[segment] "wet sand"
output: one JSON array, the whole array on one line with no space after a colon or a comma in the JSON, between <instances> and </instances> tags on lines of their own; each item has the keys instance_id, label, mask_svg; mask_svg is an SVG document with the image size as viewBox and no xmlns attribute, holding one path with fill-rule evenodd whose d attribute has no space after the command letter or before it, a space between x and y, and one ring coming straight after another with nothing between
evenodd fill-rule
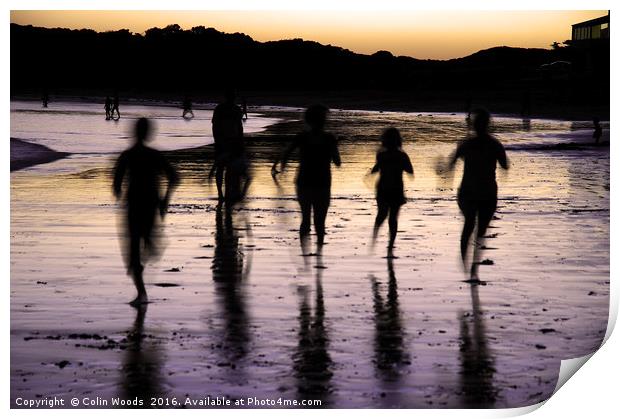
<instances>
[{"instance_id":1,"label":"wet sand","mask_svg":"<svg viewBox=\"0 0 620 419\"><path fill-rule=\"evenodd\" d=\"M111 195L111 157L97 159L74 170L53 170L71 159L11 173L11 404L18 397L125 397L192 397L318 399L327 407L423 408L527 406L548 398L555 387L560 361L596 351L605 333L609 299L609 147L541 150L531 144L586 143L589 126L533 119L527 129L520 119L497 119L497 135L508 146L512 169L507 173L498 172L500 200L483 256L491 262L479 269L486 286L473 287L465 283L457 256L461 219L455 200L458 178L438 178L433 169L437 156L446 156L467 131L461 115L333 111L331 130L347 139L341 141L342 168L333 172L332 204L327 218L328 234L323 257L302 257L297 238L299 212L294 196L294 163L276 186L270 177L270 162L281 151L281 135L300 125L293 121L254 136L250 146L254 178L248 201L229 219L216 209L215 186L208 183L209 158L205 148L171 153L183 179L166 217L164 257L147 265L145 276L151 304L142 312L125 304L134 297L134 289L124 270L117 231L118 209ZM368 247L375 210L373 180L364 176L374 162L378 135L387 124L400 127L417 176L405 183L408 202L402 209L394 259L385 259L386 227L373 254ZM262 110L269 118L300 119L294 110Z\"/></svg>"}]
</instances>

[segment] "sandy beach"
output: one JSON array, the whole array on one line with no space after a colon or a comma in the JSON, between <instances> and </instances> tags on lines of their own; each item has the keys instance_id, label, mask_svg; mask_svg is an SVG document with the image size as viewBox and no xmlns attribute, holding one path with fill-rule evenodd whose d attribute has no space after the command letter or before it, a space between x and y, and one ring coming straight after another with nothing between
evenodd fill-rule
<instances>
[{"instance_id":1,"label":"sandy beach","mask_svg":"<svg viewBox=\"0 0 620 419\"><path fill-rule=\"evenodd\" d=\"M589 354L600 346L607 326L609 298L609 123L604 122L604 146L592 146L591 121L525 120L508 116L494 117L494 134L505 144L511 165L509 172L498 171L499 205L490 229L480 273L487 286L466 285L457 252L462 220L455 200L461 166L451 178L436 175L435 162L446 157L467 134L464 114L332 110L328 129L341 138L342 168L333 170L332 202L328 215L326 245L322 257L302 257L298 241L299 212L294 189L295 162L276 185L270 175L271 162L282 150L281 138L300 130L301 109L256 106L245 124L254 179L247 199L230 219L216 209L216 186L210 183L210 110L198 110L194 120L182 121L179 108L127 106L120 122L104 121L100 104L52 104L46 112L29 102L11 102L11 136L68 155L64 158L11 172L11 406L17 398L144 399L147 408L152 397L199 400L221 397L228 399L318 400L323 408L400 408L521 407L547 399L555 387L561 360ZM129 145L130 123L143 114L157 123L156 147L165 150L182 177L164 224L164 256L146 266L145 279L152 304L139 311L128 305L135 291L123 265L118 231L120 211L111 192L111 172L116 154ZM390 125L400 128L416 174L405 182L408 203L402 208L394 259L385 259L386 226L374 251L369 246L375 212L374 179L366 175L373 164L381 131ZM211 407L191 404L156 407ZM296 407L276 404L255 407Z\"/></svg>"}]
</instances>

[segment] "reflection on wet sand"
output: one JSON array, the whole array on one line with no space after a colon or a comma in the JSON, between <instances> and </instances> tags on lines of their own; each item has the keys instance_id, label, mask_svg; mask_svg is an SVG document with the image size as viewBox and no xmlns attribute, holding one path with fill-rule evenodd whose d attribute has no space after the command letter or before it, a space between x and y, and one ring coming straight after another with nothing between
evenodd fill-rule
<instances>
[{"instance_id":1,"label":"reflection on wet sand","mask_svg":"<svg viewBox=\"0 0 620 419\"><path fill-rule=\"evenodd\" d=\"M322 284L322 271L323 267L321 257L317 256L314 316L310 307L309 296L310 292L307 286L300 286L298 292L300 297L299 308L299 340L297 349L293 357L295 374L297 381L297 400L304 400L314 399L322 401L322 407L328 407L330 403L330 394L332 390L331 379L333 374L331 370L332 366L332 361L328 351L329 343L329 337L324 323L325 317L325 309Z\"/></svg>"},{"instance_id":2,"label":"reflection on wet sand","mask_svg":"<svg viewBox=\"0 0 620 419\"><path fill-rule=\"evenodd\" d=\"M374 364L377 376L381 380L382 388L387 392L382 399L386 406L398 407L401 402L398 397L401 393L399 384L403 371L403 366L411 364L410 357L405 344L405 331L401 319L401 313L398 298L398 286L394 271L393 258L387 258L389 280L388 283L387 300L381 295L380 284L375 277L371 275L371 284L373 293L375 334L374 347Z\"/></svg>"},{"instance_id":3,"label":"reflection on wet sand","mask_svg":"<svg viewBox=\"0 0 620 419\"><path fill-rule=\"evenodd\" d=\"M133 327L127 334L127 347L123 360L121 389L122 399L129 401L137 399L143 401L143 405L131 405L122 407L150 407L150 398L162 396L163 392L161 387L162 379L161 375L162 359L159 349L153 341L153 337L144 333L144 322L148 305L141 305L136 307L136 318Z\"/></svg>"},{"instance_id":4,"label":"reflection on wet sand","mask_svg":"<svg viewBox=\"0 0 620 419\"><path fill-rule=\"evenodd\" d=\"M471 285L471 291L472 309L471 313L459 313L460 325L460 360L461 364L460 377L461 397L464 408L491 408L497 400L498 391L494 386L495 362L488 347L483 314L480 304L477 285Z\"/></svg>"},{"instance_id":5,"label":"reflection on wet sand","mask_svg":"<svg viewBox=\"0 0 620 419\"><path fill-rule=\"evenodd\" d=\"M244 272L244 254L240 247L239 237L233 224L233 213L218 206L216 210L216 227L214 256L212 266L212 273L215 286L216 299L220 313L220 317L223 321L215 345L220 351L223 359L219 362L221 366L229 366L232 370L236 370L234 375L239 376L239 368L242 367L241 363L248 353L248 347L250 339L249 322L245 298L244 280L249 273L251 264L249 257Z\"/></svg>"}]
</instances>

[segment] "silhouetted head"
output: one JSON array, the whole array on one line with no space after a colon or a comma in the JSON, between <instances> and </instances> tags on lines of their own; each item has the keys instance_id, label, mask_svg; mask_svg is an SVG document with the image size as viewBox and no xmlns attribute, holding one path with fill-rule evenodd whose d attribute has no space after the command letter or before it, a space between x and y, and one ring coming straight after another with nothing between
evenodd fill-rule
<instances>
[{"instance_id":1,"label":"silhouetted head","mask_svg":"<svg viewBox=\"0 0 620 419\"><path fill-rule=\"evenodd\" d=\"M394 150L400 148L402 145L402 138L398 129L393 127L386 129L383 133L381 137L382 145L385 148L389 150Z\"/></svg>"},{"instance_id":2,"label":"silhouetted head","mask_svg":"<svg viewBox=\"0 0 620 419\"><path fill-rule=\"evenodd\" d=\"M142 117L136 122L135 129L135 135L137 143L143 143L148 142L150 138L151 126L150 121L146 118Z\"/></svg>"},{"instance_id":3,"label":"silhouetted head","mask_svg":"<svg viewBox=\"0 0 620 419\"><path fill-rule=\"evenodd\" d=\"M490 113L485 109L479 108L473 112L474 116L473 123L474 129L478 135L489 133L488 131L490 120Z\"/></svg>"},{"instance_id":4,"label":"silhouetted head","mask_svg":"<svg viewBox=\"0 0 620 419\"><path fill-rule=\"evenodd\" d=\"M598 117L593 117L593 122L596 126L597 125L600 123L600 118Z\"/></svg>"},{"instance_id":5,"label":"silhouetted head","mask_svg":"<svg viewBox=\"0 0 620 419\"><path fill-rule=\"evenodd\" d=\"M328 111L328 108L324 106L319 104L309 106L305 112L305 121L308 125L313 131L319 131L323 129L325 125Z\"/></svg>"}]
</instances>

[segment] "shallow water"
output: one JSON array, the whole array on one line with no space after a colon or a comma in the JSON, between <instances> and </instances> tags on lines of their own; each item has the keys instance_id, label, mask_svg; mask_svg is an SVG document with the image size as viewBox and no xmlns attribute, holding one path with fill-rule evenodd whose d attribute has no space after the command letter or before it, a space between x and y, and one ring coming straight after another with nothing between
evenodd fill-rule
<instances>
[{"instance_id":1,"label":"shallow water","mask_svg":"<svg viewBox=\"0 0 620 419\"><path fill-rule=\"evenodd\" d=\"M11 398L43 396L144 397L153 394L180 398L201 397L317 399L332 407L512 407L528 405L546 399L555 387L560 360L584 355L596 349L606 332L609 297L609 148L541 152L537 144L590 141L590 124L533 119L528 126L516 118L495 118L495 133L507 147L512 169L498 172L500 202L484 255L495 263L479 269L488 286L472 287L464 283L457 256L461 221L455 199L460 167L453 178L439 178L433 170L438 159L446 156L468 131L462 115L333 111L329 128L341 137L342 168L333 170L333 197L327 222L328 234L323 257L302 257L297 238L299 215L294 197L294 163L276 186L269 175L270 159L281 151L278 144L256 141L252 148L254 181L246 204L229 220L215 209L215 187L206 181L209 166L181 160L178 166L183 179L165 221L165 251L162 258L147 265L145 276L151 303L143 314L125 304L133 297L133 286L124 271L117 232L118 209L112 199L109 173L114 153L126 145L126 132L93 113L97 105L71 104L77 111L45 115L46 123L12 103L12 136L42 143L60 151L88 152L90 158L77 165L69 158L11 174ZM402 208L394 260L384 258L387 233L385 226L374 253L368 246L375 210L373 179L365 176L374 161L378 135L389 124L400 128L416 174L405 182L409 203ZM180 138L190 146L204 144L210 128L209 111L197 111L195 121L173 120L179 109L137 108L127 114L170 115L170 120L157 116L160 149ZM291 110L257 109L247 121L258 129L289 114ZM85 135L64 133L68 117Z\"/></svg>"}]
</instances>

